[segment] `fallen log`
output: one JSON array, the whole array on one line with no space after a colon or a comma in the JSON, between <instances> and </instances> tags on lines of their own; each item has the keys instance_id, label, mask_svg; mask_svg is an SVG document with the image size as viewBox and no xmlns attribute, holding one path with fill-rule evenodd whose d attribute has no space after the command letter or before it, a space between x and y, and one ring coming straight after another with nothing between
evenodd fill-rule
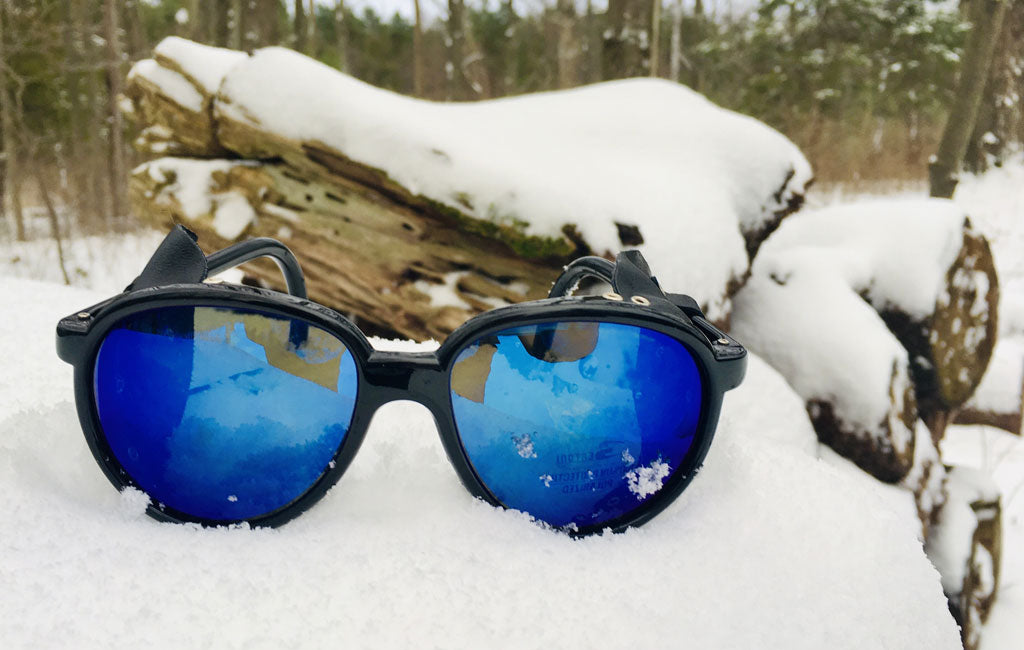
<instances>
[{"instance_id":1,"label":"fallen log","mask_svg":"<svg viewBox=\"0 0 1024 650\"><path fill-rule=\"evenodd\" d=\"M914 426L919 414L929 427L936 445L950 414L967 400L983 376L996 338L998 283L988 244L953 203L931 200L857 204L804 213L789 219L762 247L749 282L735 300L734 333L778 369L804 398L820 439L883 481L901 481L912 465Z\"/></svg>"},{"instance_id":2,"label":"fallen log","mask_svg":"<svg viewBox=\"0 0 1024 650\"><path fill-rule=\"evenodd\" d=\"M998 489L989 478L977 470L955 467L947 472L947 487L948 497L939 514L938 520L926 545L926 552L940 573L943 589L949 600L950 610L960 626L965 650L976 650L979 646L982 629L994 604L999 587L1002 550L1001 502Z\"/></svg>"},{"instance_id":3,"label":"fallen log","mask_svg":"<svg viewBox=\"0 0 1024 650\"><path fill-rule=\"evenodd\" d=\"M959 424L976 424L993 426L1018 435L1022 434L1022 415L1024 415L1024 339L1008 336L1004 333L997 342L988 368L979 386L968 402L957 412L955 422Z\"/></svg>"},{"instance_id":4,"label":"fallen log","mask_svg":"<svg viewBox=\"0 0 1024 650\"><path fill-rule=\"evenodd\" d=\"M303 260L312 259L311 297L353 314L379 332L420 339L440 336L478 310L542 295L565 262L582 254L610 255L627 246L641 249L665 286L693 294L717 323L727 323L733 293L745 282L754 253L783 217L799 207L812 176L806 160L786 138L752 119L721 109L682 86L654 80L619 81L576 90L470 104L439 104L407 98L372 87L289 50L272 47L249 56L170 38L158 45L155 58L136 64L128 78L128 110L145 134L136 143L143 151L187 158L219 157L232 162L210 163L207 175L174 173L174 182L161 181L178 163L167 160L150 162L133 173L132 194L136 214L152 224L184 221L215 245L245 236L284 236ZM235 221L214 214L232 194L246 199L249 212L236 202ZM222 198L194 201L215 211L188 210L193 198L204 193ZM263 281L276 282L269 267L252 273Z\"/></svg>"}]
</instances>

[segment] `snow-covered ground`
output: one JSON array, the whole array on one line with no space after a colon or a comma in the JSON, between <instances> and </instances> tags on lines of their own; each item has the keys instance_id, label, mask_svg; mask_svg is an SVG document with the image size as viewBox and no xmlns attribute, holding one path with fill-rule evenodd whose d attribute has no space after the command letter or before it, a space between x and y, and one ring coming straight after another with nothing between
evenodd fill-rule
<instances>
[{"instance_id":1,"label":"snow-covered ground","mask_svg":"<svg viewBox=\"0 0 1024 650\"><path fill-rule=\"evenodd\" d=\"M52 329L58 318L100 297L100 293L5 277L0 282L12 316L0 321L0 355L8 366L0 381L0 585L0 636L8 647L47 647L73 640L80 646L136 645L254 647L345 645L385 647L613 647L685 644L711 648L956 648L959 640L941 593L938 575L925 558L910 518L859 477L818 460L814 440L801 405L778 375L756 360L743 387L728 397L720 430L705 469L691 487L669 510L641 529L577 541L539 527L520 514L496 510L469 497L446 462L428 412L413 404L394 404L380 412L357 459L335 490L313 510L280 530L208 529L158 523L145 516L138 495L118 495L107 483L86 449L71 400L71 372L54 357Z\"/></svg>"},{"instance_id":2,"label":"snow-covered ground","mask_svg":"<svg viewBox=\"0 0 1024 650\"><path fill-rule=\"evenodd\" d=\"M641 529L577 541L541 528L520 514L496 510L470 498L449 466L427 411L412 403L391 404L380 411L356 460L336 489L311 511L280 530L209 529L157 523L145 516L138 495L119 495L109 486L87 450L73 407L70 370L53 353L53 328L58 318L124 287L135 276L160 235L148 233L123 239L78 239L70 245L73 288L59 286L48 240L0 247L0 288L7 300L0 336L0 487L0 633L6 647L98 646L121 645L259 647L343 645L361 647L618 647L646 645L722 648L956 648L960 644L935 571L920 548L910 493L881 485L818 447L801 401L775 370L753 357L745 385L728 395L716 440L701 475L671 508ZM1014 649L1019 644L1024 595L1024 442L984 428L955 427L944 444L945 460L990 470L1005 493L1003 586L984 638L984 650ZM1006 288L1024 279L1020 242L1024 167L965 182L962 200L981 230L991 234Z\"/></svg>"}]
</instances>

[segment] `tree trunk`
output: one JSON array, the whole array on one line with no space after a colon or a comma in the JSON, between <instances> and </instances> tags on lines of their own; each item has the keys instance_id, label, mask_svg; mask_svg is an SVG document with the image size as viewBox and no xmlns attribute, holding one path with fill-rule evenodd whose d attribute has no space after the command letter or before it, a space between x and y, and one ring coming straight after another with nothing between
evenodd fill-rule
<instances>
[{"instance_id":1,"label":"tree trunk","mask_svg":"<svg viewBox=\"0 0 1024 650\"><path fill-rule=\"evenodd\" d=\"M986 86L965 157L965 167L973 173L981 173L987 170L991 164L1000 165L1013 150L1013 145L1016 141L1016 129L1022 109L1017 93L1024 76L1020 63L1024 60L1024 0L1010 0L994 52Z\"/></svg>"},{"instance_id":2,"label":"tree trunk","mask_svg":"<svg viewBox=\"0 0 1024 650\"><path fill-rule=\"evenodd\" d=\"M970 7L972 27L965 50L956 97L950 110L942 138L937 153L929 165L930 196L941 198L951 198L955 192L960 172L982 100L991 63L1007 6L1006 0L973 0Z\"/></svg>"},{"instance_id":3,"label":"tree trunk","mask_svg":"<svg viewBox=\"0 0 1024 650\"><path fill-rule=\"evenodd\" d=\"M557 23L558 31L557 54L558 88L570 88L578 85L577 67L578 55L578 49L574 33L574 27L576 20L573 0L557 0Z\"/></svg>"},{"instance_id":4,"label":"tree trunk","mask_svg":"<svg viewBox=\"0 0 1024 650\"><path fill-rule=\"evenodd\" d=\"M672 23L670 53L670 78L674 81L679 82L683 60L682 43L682 25L683 11L682 0L675 0L672 6Z\"/></svg>"},{"instance_id":5,"label":"tree trunk","mask_svg":"<svg viewBox=\"0 0 1024 650\"><path fill-rule=\"evenodd\" d=\"M349 72L347 49L348 45L347 22L345 19L345 6L343 0L338 0L335 9L334 13L336 29L336 44L338 55L338 68L343 72Z\"/></svg>"},{"instance_id":6,"label":"tree trunk","mask_svg":"<svg viewBox=\"0 0 1024 650\"><path fill-rule=\"evenodd\" d=\"M316 7L315 0L308 0L307 21L307 50L311 56L316 56L319 46L318 31L318 27L316 15Z\"/></svg>"},{"instance_id":7,"label":"tree trunk","mask_svg":"<svg viewBox=\"0 0 1024 650\"><path fill-rule=\"evenodd\" d=\"M213 8L216 3L210 0L188 0L186 6L188 13L188 39L202 43L212 43L208 30L213 12Z\"/></svg>"},{"instance_id":8,"label":"tree trunk","mask_svg":"<svg viewBox=\"0 0 1024 650\"><path fill-rule=\"evenodd\" d=\"M661 21L661 0L652 0L652 14L650 44L650 76L655 77L659 77L660 57L660 37L661 31L660 27Z\"/></svg>"},{"instance_id":9,"label":"tree trunk","mask_svg":"<svg viewBox=\"0 0 1024 650\"><path fill-rule=\"evenodd\" d=\"M0 202L0 209L13 216L16 238L22 242L26 237L24 218L20 198L21 187L17 140L15 133L14 107L8 92L7 70L8 58L5 43L5 14L8 9L6 0L0 0L0 128L3 140L3 155L0 159L0 178L3 190L2 199L10 204L8 209Z\"/></svg>"},{"instance_id":10,"label":"tree trunk","mask_svg":"<svg viewBox=\"0 0 1024 650\"><path fill-rule=\"evenodd\" d=\"M465 10L463 0L448 0L449 13L447 23L448 40L446 70L446 75L448 82L448 99L460 101L471 99L474 95L472 87L465 71L465 63L467 51L465 29Z\"/></svg>"},{"instance_id":11,"label":"tree trunk","mask_svg":"<svg viewBox=\"0 0 1024 650\"><path fill-rule=\"evenodd\" d=\"M650 33L653 3L649 0L609 0L607 14L607 26L603 36L604 40L602 50L604 79L612 79L646 76L650 73L651 65Z\"/></svg>"},{"instance_id":12,"label":"tree trunk","mask_svg":"<svg viewBox=\"0 0 1024 650\"><path fill-rule=\"evenodd\" d=\"M414 0L414 10L415 16L413 40L413 77L414 95L417 97L424 97L424 58L423 29L420 0Z\"/></svg>"},{"instance_id":13,"label":"tree trunk","mask_svg":"<svg viewBox=\"0 0 1024 650\"><path fill-rule=\"evenodd\" d=\"M295 50L304 53L308 53L308 48L307 19L304 4L304 0L294 0L293 7L294 14L293 25L293 41Z\"/></svg>"},{"instance_id":14,"label":"tree trunk","mask_svg":"<svg viewBox=\"0 0 1024 650\"><path fill-rule=\"evenodd\" d=\"M125 195L126 174L125 167L124 126L118 104L122 89L122 75L121 71L122 55L120 36L118 4L115 0L105 0L104 9L104 32L106 43L109 134L109 170L112 217L126 216Z\"/></svg>"},{"instance_id":15,"label":"tree trunk","mask_svg":"<svg viewBox=\"0 0 1024 650\"><path fill-rule=\"evenodd\" d=\"M130 60L134 61L144 57L146 51L149 47L145 35L139 4L140 0L125 0L123 9L124 13L124 22L126 29L128 46L127 50Z\"/></svg>"}]
</instances>

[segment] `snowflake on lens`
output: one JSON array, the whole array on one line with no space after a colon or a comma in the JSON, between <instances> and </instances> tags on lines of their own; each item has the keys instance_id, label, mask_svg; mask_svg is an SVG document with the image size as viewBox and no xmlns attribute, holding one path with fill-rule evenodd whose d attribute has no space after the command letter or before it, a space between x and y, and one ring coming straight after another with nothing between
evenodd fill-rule
<instances>
[{"instance_id":1,"label":"snowflake on lens","mask_svg":"<svg viewBox=\"0 0 1024 650\"><path fill-rule=\"evenodd\" d=\"M537 458L533 442L529 434L523 434L522 436L512 435L511 439L519 456L525 459L533 458Z\"/></svg>"},{"instance_id":2,"label":"snowflake on lens","mask_svg":"<svg viewBox=\"0 0 1024 650\"><path fill-rule=\"evenodd\" d=\"M664 480L669 474L671 470L670 466L659 457L648 466L634 468L624 475L629 490L637 496L638 500L642 500L658 491L662 488Z\"/></svg>"}]
</instances>

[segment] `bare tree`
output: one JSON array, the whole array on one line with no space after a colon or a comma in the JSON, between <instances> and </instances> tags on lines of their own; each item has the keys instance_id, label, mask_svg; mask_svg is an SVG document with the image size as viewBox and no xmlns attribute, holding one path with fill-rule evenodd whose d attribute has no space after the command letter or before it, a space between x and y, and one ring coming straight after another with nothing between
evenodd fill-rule
<instances>
[{"instance_id":1,"label":"bare tree","mask_svg":"<svg viewBox=\"0 0 1024 650\"><path fill-rule=\"evenodd\" d=\"M602 55L603 63L603 74L606 79L615 79L629 77L647 76L650 71L650 58L651 54L649 33L652 23L652 13L653 3L649 0L608 0L607 24L603 37Z\"/></svg>"},{"instance_id":2,"label":"bare tree","mask_svg":"<svg viewBox=\"0 0 1024 650\"><path fill-rule=\"evenodd\" d=\"M414 6L415 18L413 40L413 75L414 95L418 97L424 97L424 59L423 28L420 0L413 0Z\"/></svg>"},{"instance_id":3,"label":"bare tree","mask_svg":"<svg viewBox=\"0 0 1024 650\"><path fill-rule=\"evenodd\" d=\"M316 12L315 0L308 0L307 25L307 51L311 56L315 56L319 45Z\"/></svg>"},{"instance_id":4,"label":"bare tree","mask_svg":"<svg viewBox=\"0 0 1024 650\"><path fill-rule=\"evenodd\" d=\"M448 81L448 99L463 100L471 98L473 93L463 67L466 55L465 21L464 23L465 10L463 0L448 0L447 41L447 60L445 66L446 77Z\"/></svg>"},{"instance_id":5,"label":"bare tree","mask_svg":"<svg viewBox=\"0 0 1024 650\"><path fill-rule=\"evenodd\" d=\"M106 43L106 75L108 96L109 154L109 170L111 205L114 217L126 215L125 204L126 173L123 120L118 106L122 88L122 76L121 65L123 60L120 39L118 3L114 0L104 0L104 35Z\"/></svg>"},{"instance_id":6,"label":"bare tree","mask_svg":"<svg viewBox=\"0 0 1024 650\"><path fill-rule=\"evenodd\" d=\"M650 76L655 77L659 77L660 57L660 42L661 4L662 0L652 0L652 14L651 25L650 48Z\"/></svg>"},{"instance_id":7,"label":"bare tree","mask_svg":"<svg viewBox=\"0 0 1024 650\"><path fill-rule=\"evenodd\" d=\"M685 57L682 50L682 38L683 4L682 0L674 0L672 7L672 23L670 49L670 78L675 81L679 82L682 69L682 66L685 62Z\"/></svg>"},{"instance_id":8,"label":"bare tree","mask_svg":"<svg viewBox=\"0 0 1024 650\"><path fill-rule=\"evenodd\" d=\"M573 0L557 0L556 15L558 32L557 53L558 88L570 88L578 85L577 65L579 52L579 48L576 41L574 26L576 22L575 8Z\"/></svg>"},{"instance_id":9,"label":"bare tree","mask_svg":"<svg viewBox=\"0 0 1024 650\"><path fill-rule=\"evenodd\" d=\"M17 240L24 240L26 237L23 212L20 197L21 184L19 175L17 139L15 133L14 105L8 91L10 71L8 54L5 44L5 27L4 14L8 11L7 0L0 0L0 129L2 129L3 147L3 154L0 160L0 179L3 202L0 202L0 209L6 208L3 203L10 203L9 214L13 215Z\"/></svg>"},{"instance_id":10,"label":"bare tree","mask_svg":"<svg viewBox=\"0 0 1024 650\"><path fill-rule=\"evenodd\" d=\"M937 152L929 166L929 173L931 196L941 198L951 198L958 183L959 174L977 118L996 45L1007 6L1006 0L973 0L968 8L971 17L972 27L965 49L956 96L948 116L942 139Z\"/></svg>"},{"instance_id":11,"label":"bare tree","mask_svg":"<svg viewBox=\"0 0 1024 650\"><path fill-rule=\"evenodd\" d=\"M293 21L293 37L294 49L300 52L306 53L308 46L307 17L305 11L304 0L294 0L293 5L294 16Z\"/></svg>"},{"instance_id":12,"label":"bare tree","mask_svg":"<svg viewBox=\"0 0 1024 650\"><path fill-rule=\"evenodd\" d=\"M349 72L347 51L348 45L347 22L345 19L345 9L344 0L337 0L334 12L336 35L336 46L339 58L338 68L343 72Z\"/></svg>"}]
</instances>

